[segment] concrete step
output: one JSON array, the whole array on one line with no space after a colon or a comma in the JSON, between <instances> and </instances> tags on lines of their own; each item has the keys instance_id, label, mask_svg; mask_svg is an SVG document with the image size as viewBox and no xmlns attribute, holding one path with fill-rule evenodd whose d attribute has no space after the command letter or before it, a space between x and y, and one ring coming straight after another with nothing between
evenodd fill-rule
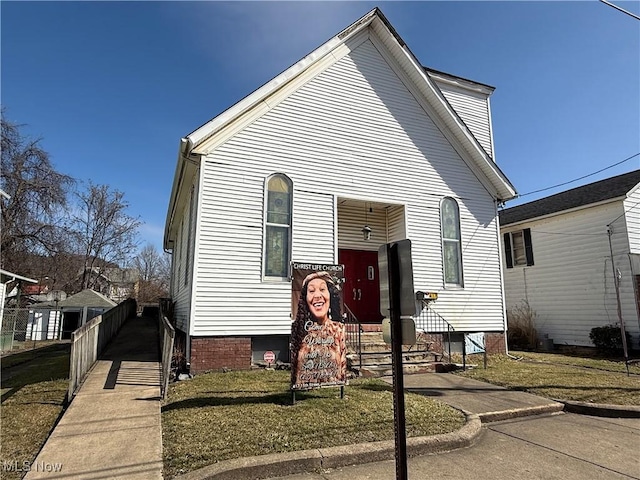
<instances>
[{"instance_id":1,"label":"concrete step","mask_svg":"<svg viewBox=\"0 0 640 480\"><path fill-rule=\"evenodd\" d=\"M384 342L382 332L373 332L371 333L362 333L360 339L362 352L391 352L391 345ZM418 341L415 345L407 345L403 346L403 351L407 352L416 351L426 351L430 350L431 342L422 342ZM354 345L349 344L347 347L350 352L354 354Z\"/></svg>"},{"instance_id":2,"label":"concrete step","mask_svg":"<svg viewBox=\"0 0 640 480\"><path fill-rule=\"evenodd\" d=\"M387 364L391 365L392 361L392 357L391 352L388 351L384 352L363 352L361 356L357 354L347 354L347 361L349 366L362 364L363 365L372 365ZM425 351L418 352L403 352L403 362L410 363L418 363L432 361L439 361L441 356L435 352Z\"/></svg>"},{"instance_id":3,"label":"concrete step","mask_svg":"<svg viewBox=\"0 0 640 480\"><path fill-rule=\"evenodd\" d=\"M391 351L391 345L383 343L362 343L361 348L362 352L380 353L389 352ZM428 351L430 350L431 344L429 343L423 343L421 342L414 345L404 345L402 348L403 352ZM354 353L355 353L354 349L349 346L348 349Z\"/></svg>"},{"instance_id":4,"label":"concrete step","mask_svg":"<svg viewBox=\"0 0 640 480\"><path fill-rule=\"evenodd\" d=\"M403 372L406 376L408 374L431 373L441 373L448 372L454 369L455 367L442 362L422 362L420 363L403 364ZM369 365L358 368L353 372L359 376L369 378L374 377L391 376L393 373L391 364L383 364L381 365Z\"/></svg>"}]
</instances>

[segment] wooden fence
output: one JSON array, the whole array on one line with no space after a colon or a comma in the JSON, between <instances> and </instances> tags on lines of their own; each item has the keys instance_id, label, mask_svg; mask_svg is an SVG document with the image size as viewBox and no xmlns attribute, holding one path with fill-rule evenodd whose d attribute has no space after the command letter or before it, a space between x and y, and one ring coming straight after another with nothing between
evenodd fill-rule
<instances>
[{"instance_id":1,"label":"wooden fence","mask_svg":"<svg viewBox=\"0 0 640 480\"><path fill-rule=\"evenodd\" d=\"M91 368L112 338L117 334L124 321L136 314L136 300L128 299L99 316L95 317L73 332L71 336L70 374L68 400L71 401L77 390Z\"/></svg>"}]
</instances>

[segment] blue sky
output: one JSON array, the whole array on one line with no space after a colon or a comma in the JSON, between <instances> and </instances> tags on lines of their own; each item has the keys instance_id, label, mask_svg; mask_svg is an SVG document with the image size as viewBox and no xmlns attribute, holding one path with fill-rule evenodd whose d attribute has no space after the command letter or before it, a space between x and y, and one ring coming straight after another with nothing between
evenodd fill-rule
<instances>
[{"instance_id":1,"label":"blue sky","mask_svg":"<svg viewBox=\"0 0 640 480\"><path fill-rule=\"evenodd\" d=\"M161 248L165 217L176 163L179 139L211 119L315 49L375 6L380 8L423 65L494 86L496 90L491 99L496 161L521 194L572 180L621 161L640 152L640 21L596 0L581 2L74 2L1 2L1 102L8 120L25 125L24 134L42 138L41 145L50 153L55 168L80 180L109 185L124 192L132 214L144 220L141 239ZM640 167L639 155L621 165L575 183L508 202L508 207ZM640 2L614 2L623 8L640 15Z\"/></svg>"}]
</instances>

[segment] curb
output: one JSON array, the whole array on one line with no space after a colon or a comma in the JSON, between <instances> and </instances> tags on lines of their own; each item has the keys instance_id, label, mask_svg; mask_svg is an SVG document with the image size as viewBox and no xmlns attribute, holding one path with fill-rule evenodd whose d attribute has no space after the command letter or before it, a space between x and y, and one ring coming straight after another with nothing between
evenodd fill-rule
<instances>
[{"instance_id":1,"label":"curb","mask_svg":"<svg viewBox=\"0 0 640 480\"><path fill-rule=\"evenodd\" d=\"M584 402L561 400L556 400L564 405L564 411L572 413L595 416L613 418L640 418L640 406L630 405L597 404Z\"/></svg>"},{"instance_id":2,"label":"curb","mask_svg":"<svg viewBox=\"0 0 640 480\"><path fill-rule=\"evenodd\" d=\"M528 416L551 414L561 412L565 409L565 405L561 402L555 401L545 405L535 406L483 413L478 414L482 423L488 423Z\"/></svg>"},{"instance_id":3,"label":"curb","mask_svg":"<svg viewBox=\"0 0 640 480\"><path fill-rule=\"evenodd\" d=\"M262 455L223 461L173 478L181 480L214 480L260 479L283 476L359 464L395 459L395 440L384 441L309 450L287 453ZM478 415L466 413L466 424L456 431L444 434L420 437L407 438L407 453L409 457L448 451L471 446L481 433L481 421Z\"/></svg>"}]
</instances>

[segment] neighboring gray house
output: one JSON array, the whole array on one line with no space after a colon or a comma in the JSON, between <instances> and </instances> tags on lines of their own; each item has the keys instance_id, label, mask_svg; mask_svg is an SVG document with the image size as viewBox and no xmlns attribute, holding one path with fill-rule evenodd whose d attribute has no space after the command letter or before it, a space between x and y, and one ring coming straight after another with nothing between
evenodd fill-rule
<instances>
[{"instance_id":1,"label":"neighboring gray house","mask_svg":"<svg viewBox=\"0 0 640 480\"><path fill-rule=\"evenodd\" d=\"M139 270L135 268L103 267L92 267L87 273L92 277L90 285L93 285L93 290L103 294L110 299L118 303L130 298L136 297L139 288L140 274Z\"/></svg>"},{"instance_id":2,"label":"neighboring gray house","mask_svg":"<svg viewBox=\"0 0 640 480\"><path fill-rule=\"evenodd\" d=\"M500 222L505 254L504 276L507 307L511 308L526 301L537 314L536 327L539 336L560 345L593 346L589 338L590 329L618 322L615 277L619 278L619 293L622 317L627 330L633 337L633 346L638 347L640 326L640 169L630 172L573 189L535 201L500 211Z\"/></svg>"},{"instance_id":3,"label":"neighboring gray house","mask_svg":"<svg viewBox=\"0 0 640 480\"><path fill-rule=\"evenodd\" d=\"M345 303L358 319L372 328L380 328L377 252L382 243L408 238L412 240L415 290L439 293L434 308L460 332L485 332L492 349L504 351L505 324L497 205L514 197L516 191L495 163L489 101L493 87L423 67L379 10L373 10L263 86L181 140L165 229L164 248L172 252L171 296L174 303L176 324L193 372L225 367L248 368L268 348L287 361L291 318L290 262L345 264ZM363 234L365 224L372 230L368 241Z\"/></svg>"},{"instance_id":4,"label":"neighboring gray house","mask_svg":"<svg viewBox=\"0 0 640 480\"><path fill-rule=\"evenodd\" d=\"M53 298L49 301L33 305L30 307L26 338L33 340L60 339L70 338L73 331L91 319L114 307L117 303L109 299L104 295L89 289L82 291L63 300L57 301Z\"/></svg>"}]
</instances>

